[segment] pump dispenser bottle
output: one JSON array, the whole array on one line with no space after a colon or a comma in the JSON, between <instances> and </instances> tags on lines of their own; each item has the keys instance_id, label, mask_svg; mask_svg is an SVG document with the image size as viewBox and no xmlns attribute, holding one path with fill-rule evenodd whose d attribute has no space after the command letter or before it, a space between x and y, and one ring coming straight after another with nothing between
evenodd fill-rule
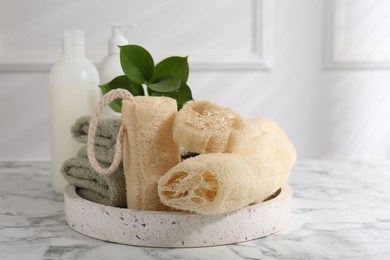
<instances>
[{"instance_id":1,"label":"pump dispenser bottle","mask_svg":"<svg viewBox=\"0 0 390 260\"><path fill-rule=\"evenodd\" d=\"M112 33L111 37L108 42L108 54L102 61L99 66L99 72L101 85L110 81L114 78L120 75L123 75L124 73L121 67L120 60L120 50L118 46L127 45L128 41L124 36L123 29L128 26L131 27L135 27L134 25L128 24L123 25L119 24L111 23L111 27Z\"/></svg>"},{"instance_id":2,"label":"pump dispenser bottle","mask_svg":"<svg viewBox=\"0 0 390 260\"><path fill-rule=\"evenodd\" d=\"M99 97L99 75L93 63L85 57L85 53L84 32L79 30L66 30L63 34L63 55L59 61L54 64L50 72L50 84L49 88L50 92L51 126L51 149L52 171L52 182L53 188L56 192L63 193L64 189L67 184L60 172L61 167L63 162L71 157L75 157L78 151L82 146L73 139L70 131L71 127L80 116L86 115L91 113L96 105Z\"/></svg>"},{"instance_id":3,"label":"pump dispenser bottle","mask_svg":"<svg viewBox=\"0 0 390 260\"><path fill-rule=\"evenodd\" d=\"M124 27L131 27L135 28L135 24L122 24L110 23L111 29L111 37L108 41L108 54L101 62L98 68L100 77L100 84L104 84L109 82L116 77L124 74L121 66L120 59L120 50L118 46L127 45L128 41L124 36ZM121 114L114 111L108 106L102 110L101 115L106 116L118 116ZM101 97L103 95L100 93Z\"/></svg>"}]
</instances>

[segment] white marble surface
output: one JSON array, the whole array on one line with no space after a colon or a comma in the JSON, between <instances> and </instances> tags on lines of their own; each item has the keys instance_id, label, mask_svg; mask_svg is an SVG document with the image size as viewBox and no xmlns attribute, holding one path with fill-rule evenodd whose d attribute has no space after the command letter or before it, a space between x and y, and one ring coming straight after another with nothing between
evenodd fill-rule
<instances>
[{"instance_id":1,"label":"white marble surface","mask_svg":"<svg viewBox=\"0 0 390 260\"><path fill-rule=\"evenodd\" d=\"M105 242L86 237L70 229L65 223L64 214L63 197L51 191L49 162L36 162L0 163L0 260L16 259L43 260L82 259L86 260L93 259L223 259L341 259L390 259L390 161L374 162L300 161L294 168L289 182L293 190L293 205L291 222L285 229L268 237L248 242L226 246L190 249L164 249L135 247Z\"/></svg>"}]
</instances>

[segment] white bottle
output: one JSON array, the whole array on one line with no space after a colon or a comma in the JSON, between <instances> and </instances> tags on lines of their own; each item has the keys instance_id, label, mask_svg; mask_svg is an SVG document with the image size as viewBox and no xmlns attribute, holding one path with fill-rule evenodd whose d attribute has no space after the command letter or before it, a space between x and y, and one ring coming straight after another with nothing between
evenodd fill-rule
<instances>
[{"instance_id":1,"label":"white bottle","mask_svg":"<svg viewBox=\"0 0 390 260\"><path fill-rule=\"evenodd\" d=\"M84 32L79 30L66 30L63 34L63 56L52 68L50 72L50 97L51 119L51 143L52 177L52 184L53 188L56 192L63 193L66 183L60 172L63 161L76 156L77 152L82 146L73 139L70 131L71 127L80 116L90 114L94 109L97 103L99 96L99 76L94 64L85 57L85 53Z\"/></svg>"},{"instance_id":2,"label":"white bottle","mask_svg":"<svg viewBox=\"0 0 390 260\"><path fill-rule=\"evenodd\" d=\"M130 26L128 25L123 25L112 23L110 23L112 32L111 38L108 41L108 54L101 62L98 68L100 77L100 84L104 84L109 82L116 77L124 74L121 66L120 59L120 50L118 46L127 45L128 41L124 36L123 30L125 26ZM104 116L121 115L114 111L108 106L103 110L102 115ZM129 25L134 27L134 25Z\"/></svg>"},{"instance_id":3,"label":"white bottle","mask_svg":"<svg viewBox=\"0 0 390 260\"><path fill-rule=\"evenodd\" d=\"M118 46L127 45L128 41L123 34L123 28L128 25L123 25L111 23L111 27L112 33L111 37L108 42L108 54L102 61L99 66L99 72L101 85L107 83L116 77L120 75L124 75L120 62L120 50Z\"/></svg>"}]
</instances>

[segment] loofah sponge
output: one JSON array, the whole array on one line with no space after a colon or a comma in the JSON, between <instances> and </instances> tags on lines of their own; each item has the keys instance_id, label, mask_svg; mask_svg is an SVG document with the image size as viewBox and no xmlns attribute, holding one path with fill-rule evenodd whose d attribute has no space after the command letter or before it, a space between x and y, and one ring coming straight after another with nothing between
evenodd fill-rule
<instances>
[{"instance_id":1,"label":"loofah sponge","mask_svg":"<svg viewBox=\"0 0 390 260\"><path fill-rule=\"evenodd\" d=\"M134 98L134 101L122 100L122 118L124 130L123 151L123 163L125 175L127 194L127 204L128 208L143 210L169 210L169 208L161 203L158 195L157 186L157 179L174 166L180 162L180 154L179 149L172 137L172 125L177 112L176 100L165 97L155 97L141 96Z\"/></svg>"},{"instance_id":2,"label":"loofah sponge","mask_svg":"<svg viewBox=\"0 0 390 260\"><path fill-rule=\"evenodd\" d=\"M245 135L245 124L240 115L229 109L207 101L194 101L186 104L178 113L175 120L173 130L173 137L176 143L183 147L186 151L200 154L205 153L230 153L238 150L243 140L242 139Z\"/></svg>"},{"instance_id":3,"label":"loofah sponge","mask_svg":"<svg viewBox=\"0 0 390 260\"><path fill-rule=\"evenodd\" d=\"M224 153L202 154L196 157L185 160L166 173L159 181L158 191L162 203L174 208L209 215L220 214L235 211L252 203L265 201L286 183L290 171L296 160L295 149L283 130L272 120L261 118L257 118L246 122L246 135L242 137L242 145L235 153Z\"/></svg>"},{"instance_id":4,"label":"loofah sponge","mask_svg":"<svg viewBox=\"0 0 390 260\"><path fill-rule=\"evenodd\" d=\"M253 158L254 162L268 155L268 159L279 166L274 168L277 172L289 173L293 165L295 164L297 156L294 146L282 128L274 121L270 119L262 118L259 117L254 119L248 120L248 125L251 130L251 137L247 140L251 140L244 143L240 152L241 156L250 158L249 154L254 154L258 158ZM252 161L250 165L257 173L262 168L261 163L253 164ZM287 176L283 178L287 181ZM263 163L265 165L265 158Z\"/></svg>"},{"instance_id":5,"label":"loofah sponge","mask_svg":"<svg viewBox=\"0 0 390 260\"><path fill-rule=\"evenodd\" d=\"M216 153L212 154L203 154L186 160L174 167L158 180L158 190L162 203L171 207L182 210L188 210L192 212L208 215L212 215L235 211L256 201L259 197L259 188L261 188L258 176L252 170L248 165L236 156L232 154L225 154Z\"/></svg>"},{"instance_id":6,"label":"loofah sponge","mask_svg":"<svg viewBox=\"0 0 390 260\"><path fill-rule=\"evenodd\" d=\"M252 136L242 145L241 149L236 155L241 159L246 162L249 167L256 173L261 184L260 188L261 192L259 199L261 201L270 196L286 183L290 172L296 160L296 153L293 145L288 138L283 129L278 126L275 122L269 119L261 118L255 118L247 122L249 128Z\"/></svg>"}]
</instances>

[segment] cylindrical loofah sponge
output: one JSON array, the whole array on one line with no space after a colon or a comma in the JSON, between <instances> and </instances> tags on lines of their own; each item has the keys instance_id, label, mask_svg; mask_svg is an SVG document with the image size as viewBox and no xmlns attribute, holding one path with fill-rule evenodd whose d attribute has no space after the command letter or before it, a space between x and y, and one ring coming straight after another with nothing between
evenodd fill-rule
<instances>
[{"instance_id":1,"label":"cylindrical loofah sponge","mask_svg":"<svg viewBox=\"0 0 390 260\"><path fill-rule=\"evenodd\" d=\"M157 186L157 179L174 166L180 162L180 154L177 144L173 141L172 134L172 125L177 112L176 100L165 97L141 97L135 97L134 101L122 100L122 118L124 130L123 151L123 163L125 174L127 194L127 204L128 208L143 210L168 210L169 208L161 203L158 195Z\"/></svg>"},{"instance_id":2,"label":"cylindrical loofah sponge","mask_svg":"<svg viewBox=\"0 0 390 260\"><path fill-rule=\"evenodd\" d=\"M261 188L258 176L252 171L248 165L233 154L203 154L196 157L185 160L173 168L159 179L159 183L158 190L162 203L171 207L182 210L188 210L197 213L208 215L220 214L237 210L258 200Z\"/></svg>"},{"instance_id":3,"label":"cylindrical loofah sponge","mask_svg":"<svg viewBox=\"0 0 390 260\"><path fill-rule=\"evenodd\" d=\"M239 114L229 109L207 101L194 101L186 104L178 113L175 120L173 130L173 137L175 141L187 151L201 154L204 153L229 153L238 151L245 135L245 123Z\"/></svg>"}]
</instances>

